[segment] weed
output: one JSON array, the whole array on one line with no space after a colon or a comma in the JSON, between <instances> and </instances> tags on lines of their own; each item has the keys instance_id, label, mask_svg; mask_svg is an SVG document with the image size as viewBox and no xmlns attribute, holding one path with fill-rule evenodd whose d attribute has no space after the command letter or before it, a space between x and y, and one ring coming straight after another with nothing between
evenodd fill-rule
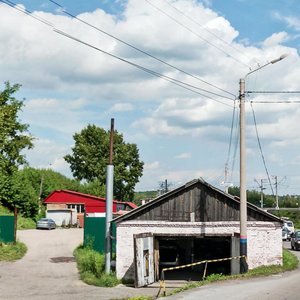
<instances>
[{"instance_id":1,"label":"weed","mask_svg":"<svg viewBox=\"0 0 300 300\"><path fill-rule=\"evenodd\" d=\"M35 229L36 227L36 223L33 219L29 218L25 218L21 216L18 216L17 221L17 228L18 230L31 229Z\"/></svg>"},{"instance_id":2,"label":"weed","mask_svg":"<svg viewBox=\"0 0 300 300\"><path fill-rule=\"evenodd\" d=\"M27 250L26 244L19 242L14 243L2 244L0 246L0 261L14 261L20 259L26 254Z\"/></svg>"},{"instance_id":3,"label":"weed","mask_svg":"<svg viewBox=\"0 0 300 300\"><path fill-rule=\"evenodd\" d=\"M80 278L86 283L91 285L100 286L111 287L115 286L120 283L115 274L114 273L106 274L105 271L105 256L102 254L94 250L89 247L85 247L81 245L75 249L74 254L77 262L77 266L80 274Z\"/></svg>"}]
</instances>

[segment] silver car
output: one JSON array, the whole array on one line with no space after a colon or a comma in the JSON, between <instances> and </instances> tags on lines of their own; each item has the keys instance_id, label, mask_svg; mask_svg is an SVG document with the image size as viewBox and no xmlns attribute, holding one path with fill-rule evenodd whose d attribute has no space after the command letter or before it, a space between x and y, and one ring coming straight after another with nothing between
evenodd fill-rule
<instances>
[{"instance_id":1,"label":"silver car","mask_svg":"<svg viewBox=\"0 0 300 300\"><path fill-rule=\"evenodd\" d=\"M37 220L36 228L39 229L49 229L47 230L55 229L56 227L55 221L51 219L47 218L41 218L38 222Z\"/></svg>"}]
</instances>

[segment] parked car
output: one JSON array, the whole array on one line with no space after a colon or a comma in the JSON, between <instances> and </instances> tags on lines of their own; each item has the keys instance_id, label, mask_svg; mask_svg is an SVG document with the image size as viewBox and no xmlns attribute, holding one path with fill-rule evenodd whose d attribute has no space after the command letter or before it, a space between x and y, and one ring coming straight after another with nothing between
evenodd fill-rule
<instances>
[{"instance_id":1,"label":"parked car","mask_svg":"<svg viewBox=\"0 0 300 300\"><path fill-rule=\"evenodd\" d=\"M286 218L282 218L284 222L283 227L286 228L292 233L295 231L293 222L290 220Z\"/></svg>"},{"instance_id":2,"label":"parked car","mask_svg":"<svg viewBox=\"0 0 300 300\"><path fill-rule=\"evenodd\" d=\"M291 237L291 233L290 230L289 230L285 227L283 227L282 230L282 240L285 241L290 241Z\"/></svg>"},{"instance_id":3,"label":"parked car","mask_svg":"<svg viewBox=\"0 0 300 300\"><path fill-rule=\"evenodd\" d=\"M300 250L300 231L297 231L291 234L291 248L296 250Z\"/></svg>"},{"instance_id":4,"label":"parked car","mask_svg":"<svg viewBox=\"0 0 300 300\"><path fill-rule=\"evenodd\" d=\"M54 229L56 228L56 224L54 220L47 218L41 218L41 219L37 221L36 228L39 229L47 229L49 230Z\"/></svg>"}]
</instances>

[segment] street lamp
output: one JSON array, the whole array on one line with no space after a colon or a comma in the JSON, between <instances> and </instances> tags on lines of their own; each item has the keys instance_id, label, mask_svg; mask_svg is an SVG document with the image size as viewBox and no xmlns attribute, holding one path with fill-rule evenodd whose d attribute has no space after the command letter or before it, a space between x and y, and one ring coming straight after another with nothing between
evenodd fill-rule
<instances>
[{"instance_id":1,"label":"street lamp","mask_svg":"<svg viewBox=\"0 0 300 300\"><path fill-rule=\"evenodd\" d=\"M270 64L274 64L284 59L288 55L284 54L278 58L271 61L247 73L244 78L240 79L239 86L240 113L240 255L246 257L247 257L247 205L246 182L246 151L245 128L246 123L245 120L245 80L247 76L269 65ZM245 257L241 261L241 273L247 272L248 266Z\"/></svg>"}]
</instances>

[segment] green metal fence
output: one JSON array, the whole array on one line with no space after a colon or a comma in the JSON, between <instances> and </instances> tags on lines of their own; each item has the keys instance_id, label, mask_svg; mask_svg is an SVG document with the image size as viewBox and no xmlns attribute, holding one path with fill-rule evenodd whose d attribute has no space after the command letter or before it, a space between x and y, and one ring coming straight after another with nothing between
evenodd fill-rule
<instances>
[{"instance_id":1,"label":"green metal fence","mask_svg":"<svg viewBox=\"0 0 300 300\"><path fill-rule=\"evenodd\" d=\"M15 217L13 216L0 216L0 242L9 243L9 242L13 242L15 241L14 234L14 223Z\"/></svg>"},{"instance_id":2,"label":"green metal fence","mask_svg":"<svg viewBox=\"0 0 300 300\"><path fill-rule=\"evenodd\" d=\"M86 217L85 215L84 222L84 246L90 246L96 251L101 253L105 253L105 231L106 221L105 217ZM115 253L115 245L116 227L114 223L112 223L112 234L113 238L112 243L112 252Z\"/></svg>"}]
</instances>

